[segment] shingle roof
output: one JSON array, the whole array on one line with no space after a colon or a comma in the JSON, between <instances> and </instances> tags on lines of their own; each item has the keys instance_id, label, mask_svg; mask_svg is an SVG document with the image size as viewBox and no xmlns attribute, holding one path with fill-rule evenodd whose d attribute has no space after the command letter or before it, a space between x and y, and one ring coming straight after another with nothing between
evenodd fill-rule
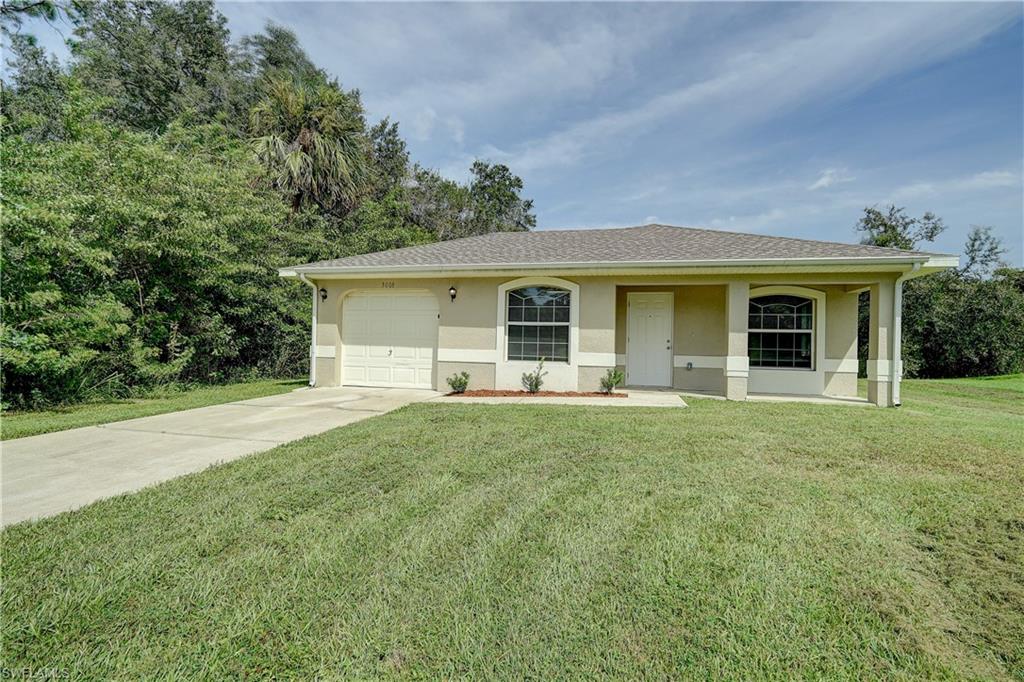
<instances>
[{"instance_id":1,"label":"shingle roof","mask_svg":"<svg viewBox=\"0 0 1024 682\"><path fill-rule=\"evenodd\" d=\"M300 265L288 269L309 272L324 270L464 268L472 266L494 267L528 265L534 266L561 265L660 264L733 261L756 261L872 259L909 259L938 255L858 244L848 244L652 224L628 228L559 230L496 233Z\"/></svg>"}]
</instances>

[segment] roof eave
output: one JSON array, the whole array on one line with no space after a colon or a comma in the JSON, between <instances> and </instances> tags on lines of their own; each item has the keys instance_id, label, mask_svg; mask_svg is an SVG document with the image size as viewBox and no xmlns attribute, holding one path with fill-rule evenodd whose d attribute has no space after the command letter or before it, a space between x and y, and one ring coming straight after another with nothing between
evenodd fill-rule
<instances>
[{"instance_id":1,"label":"roof eave","mask_svg":"<svg viewBox=\"0 0 1024 682\"><path fill-rule=\"evenodd\" d=\"M753 259L696 260L684 261L643 261L532 263L425 265L315 267L294 266L278 270L280 277L297 277L301 274L309 276L326 276L405 275L433 275L476 272L545 271L603 270L612 273L624 271L653 269L726 268L748 267L753 268L793 266L803 268L818 266L905 266L909 269L920 263L913 276L920 276L941 270L958 267L958 256L921 254L912 256L906 255L893 256Z\"/></svg>"}]
</instances>

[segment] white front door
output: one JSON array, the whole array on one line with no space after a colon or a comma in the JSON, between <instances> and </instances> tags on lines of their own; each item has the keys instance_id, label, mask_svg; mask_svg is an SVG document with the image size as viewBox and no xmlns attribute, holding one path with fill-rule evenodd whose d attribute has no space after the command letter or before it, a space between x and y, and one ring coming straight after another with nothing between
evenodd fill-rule
<instances>
[{"instance_id":1,"label":"white front door","mask_svg":"<svg viewBox=\"0 0 1024 682\"><path fill-rule=\"evenodd\" d=\"M419 388L433 388L433 364L438 335L438 306L434 295L424 292L382 292L369 291L354 293L344 299L342 321L342 384L349 385Z\"/></svg>"},{"instance_id":2,"label":"white front door","mask_svg":"<svg viewBox=\"0 0 1024 682\"><path fill-rule=\"evenodd\" d=\"M626 383L635 386L672 386L673 293L649 293L629 292L627 296L627 342Z\"/></svg>"}]
</instances>

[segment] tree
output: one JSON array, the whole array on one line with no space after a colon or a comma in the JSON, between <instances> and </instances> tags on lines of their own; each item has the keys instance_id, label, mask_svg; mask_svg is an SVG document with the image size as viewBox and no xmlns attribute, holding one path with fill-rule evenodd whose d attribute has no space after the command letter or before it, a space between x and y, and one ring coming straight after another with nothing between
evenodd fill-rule
<instances>
[{"instance_id":1,"label":"tree","mask_svg":"<svg viewBox=\"0 0 1024 682\"><path fill-rule=\"evenodd\" d=\"M334 84L312 86L276 78L268 84L264 98L251 111L251 125L254 150L272 185L287 196L295 212L307 202L313 202L324 210L331 211L338 207L351 208L362 191L367 174L367 143L361 106L357 93L344 93Z\"/></svg>"},{"instance_id":2,"label":"tree","mask_svg":"<svg viewBox=\"0 0 1024 682\"><path fill-rule=\"evenodd\" d=\"M134 393L164 383L214 382L251 375L293 376L305 369L310 303L300 284L278 278L276 268L286 265L533 225L532 202L521 198L523 183L505 166L477 163L470 184L455 182L411 164L397 124L386 118L367 131L358 91L345 91L310 61L293 33L274 25L236 45L229 44L224 19L209 1L112 0L100 4L76 0L3 0L1 22L10 74L0 91L0 159L0 228L4 237L0 260L0 384L5 406L32 407ZM25 15L54 19L60 12L76 24L70 67L62 67L29 36L10 32Z\"/></svg>"},{"instance_id":3,"label":"tree","mask_svg":"<svg viewBox=\"0 0 1024 682\"><path fill-rule=\"evenodd\" d=\"M468 188L444 177L434 171L415 165L407 189L411 208L410 213L412 221L421 228L435 235L438 240L452 239L469 235L470 197Z\"/></svg>"},{"instance_id":4,"label":"tree","mask_svg":"<svg viewBox=\"0 0 1024 682\"><path fill-rule=\"evenodd\" d=\"M62 112L67 96L65 78L55 57L47 54L37 43L34 35L14 34L8 37L8 56L5 62L12 72L12 78L4 84L2 95L2 110L9 128L6 132L23 134L34 140L50 140L62 137L65 133L62 120Z\"/></svg>"},{"instance_id":5,"label":"tree","mask_svg":"<svg viewBox=\"0 0 1024 682\"><path fill-rule=\"evenodd\" d=\"M89 89L108 98L110 103L108 112L112 119L138 129L153 131L163 131L174 118L186 111L196 111L209 120L222 103L213 96L213 85L219 83L228 67L228 32L225 18L215 9L212 0L185 0L171 4L160 0L109 0L105 2L83 4L72 45L75 73Z\"/></svg>"},{"instance_id":6,"label":"tree","mask_svg":"<svg viewBox=\"0 0 1024 682\"><path fill-rule=\"evenodd\" d=\"M257 85L260 81L275 79L291 79L304 84L313 86L328 83L328 78L325 72L314 64L302 48L295 33L272 22L267 22L262 33L243 37L239 46L239 51L250 64L253 80Z\"/></svg>"},{"instance_id":7,"label":"tree","mask_svg":"<svg viewBox=\"0 0 1024 682\"><path fill-rule=\"evenodd\" d=\"M961 271L948 271L908 282L904 290L903 337L904 372L909 376L929 378L998 375L1024 371L1024 270L1005 268L996 271L991 277L982 278L966 275Z\"/></svg>"},{"instance_id":8,"label":"tree","mask_svg":"<svg viewBox=\"0 0 1024 682\"><path fill-rule=\"evenodd\" d=\"M477 160L471 167L473 178L468 186L446 179L435 172L418 166L414 168L408 189L412 211L412 219L416 224L433 233L441 240L504 231L524 231L536 226L536 218L532 211L533 201L520 198L523 181L502 164L491 164Z\"/></svg>"},{"instance_id":9,"label":"tree","mask_svg":"<svg viewBox=\"0 0 1024 682\"><path fill-rule=\"evenodd\" d=\"M862 243L878 246L906 250L913 250L919 242L932 242L945 228L942 220L930 212L926 212L920 218L908 217L904 208L890 205L885 213L874 207L866 207L863 215L856 225L856 230L863 233Z\"/></svg>"},{"instance_id":10,"label":"tree","mask_svg":"<svg viewBox=\"0 0 1024 682\"><path fill-rule=\"evenodd\" d=\"M960 271L964 276L977 279L989 278L1002 264L1001 260L1006 251L1001 242L992 232L992 228L985 226L972 226L965 245L964 256L965 262Z\"/></svg>"},{"instance_id":11,"label":"tree","mask_svg":"<svg viewBox=\"0 0 1024 682\"><path fill-rule=\"evenodd\" d=\"M904 284L902 351L905 376L930 377L972 376L1018 372L1024 370L1024 279L1022 271L999 267L1004 248L990 228L973 226L965 243L965 262L962 268L908 281ZM927 212L920 218L909 218L902 209L890 206L887 214L868 207L857 228L866 233L864 241L875 245L914 250L922 242L932 241L944 228L942 220ZM858 358L866 360L869 317L867 294L860 296Z\"/></svg>"},{"instance_id":12,"label":"tree","mask_svg":"<svg viewBox=\"0 0 1024 682\"><path fill-rule=\"evenodd\" d=\"M14 34L20 29L25 19L30 18L39 18L52 23L63 13L73 17L80 3L76 2L66 2L62 3L55 0L1 0L0 5L0 25L4 33Z\"/></svg>"},{"instance_id":13,"label":"tree","mask_svg":"<svg viewBox=\"0 0 1024 682\"><path fill-rule=\"evenodd\" d=\"M921 241L933 241L945 228L942 220L930 212L925 212L920 218L908 217L904 208L890 205L884 213L875 207L865 207L864 213L855 226L856 231L863 233L861 243L877 246L905 250L914 250ZM858 357L862 367L866 366L869 353L870 315L868 293L860 294L858 305Z\"/></svg>"},{"instance_id":14,"label":"tree","mask_svg":"<svg viewBox=\"0 0 1024 682\"><path fill-rule=\"evenodd\" d=\"M133 387L170 381L225 378L257 357L281 373L294 372L302 361L308 303L273 270L292 260L290 234L283 228L286 210L274 193L254 187L250 181L257 171L247 150L218 129L172 127L160 138L110 127L92 113L99 103L80 102L76 93L68 107L70 140L40 143L13 136L3 139L2 219L5 247L0 255L3 322L0 332L3 392L8 404L31 405L62 402L100 393L122 395Z\"/></svg>"},{"instance_id":15,"label":"tree","mask_svg":"<svg viewBox=\"0 0 1024 682\"><path fill-rule=\"evenodd\" d=\"M369 136L372 146L372 157L375 170L375 181L377 196L382 196L395 188L400 187L409 176L409 155L406 143L398 133L398 124L392 122L386 117L371 128Z\"/></svg>"},{"instance_id":16,"label":"tree","mask_svg":"<svg viewBox=\"0 0 1024 682\"><path fill-rule=\"evenodd\" d=\"M433 242L438 239L434 234L414 224L411 219L409 203L405 199L400 188L394 188L379 199L369 199L364 201L351 213L345 218L342 232L337 239L331 239L331 247L335 257L380 251Z\"/></svg>"},{"instance_id":17,"label":"tree","mask_svg":"<svg viewBox=\"0 0 1024 682\"><path fill-rule=\"evenodd\" d=\"M536 226L536 218L532 211L533 201L521 199L520 194L524 185L520 177L514 175L505 164L492 164L478 160L473 163L471 170L473 177L469 190L473 213L472 226L472 233L477 234L492 232L517 231L526 231Z\"/></svg>"}]
</instances>

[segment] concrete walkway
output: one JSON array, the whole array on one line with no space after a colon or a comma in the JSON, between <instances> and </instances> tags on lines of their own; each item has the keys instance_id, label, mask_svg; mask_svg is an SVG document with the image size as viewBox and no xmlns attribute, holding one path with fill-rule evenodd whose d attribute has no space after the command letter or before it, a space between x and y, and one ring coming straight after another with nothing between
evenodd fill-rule
<instances>
[{"instance_id":1,"label":"concrete walkway","mask_svg":"<svg viewBox=\"0 0 1024 682\"><path fill-rule=\"evenodd\" d=\"M110 496L128 492L305 437L391 411L407 404L435 398L441 394L427 390L348 387L336 388L300 389L290 393L0 442L2 471L2 493L0 521L3 525L53 515Z\"/></svg>"},{"instance_id":2,"label":"concrete walkway","mask_svg":"<svg viewBox=\"0 0 1024 682\"><path fill-rule=\"evenodd\" d=\"M434 402L442 402L460 404L488 404L563 405L633 407L687 407L678 391L630 389L628 388L621 391L626 393L628 397L529 397L525 396L491 397L445 396L434 399Z\"/></svg>"}]
</instances>

